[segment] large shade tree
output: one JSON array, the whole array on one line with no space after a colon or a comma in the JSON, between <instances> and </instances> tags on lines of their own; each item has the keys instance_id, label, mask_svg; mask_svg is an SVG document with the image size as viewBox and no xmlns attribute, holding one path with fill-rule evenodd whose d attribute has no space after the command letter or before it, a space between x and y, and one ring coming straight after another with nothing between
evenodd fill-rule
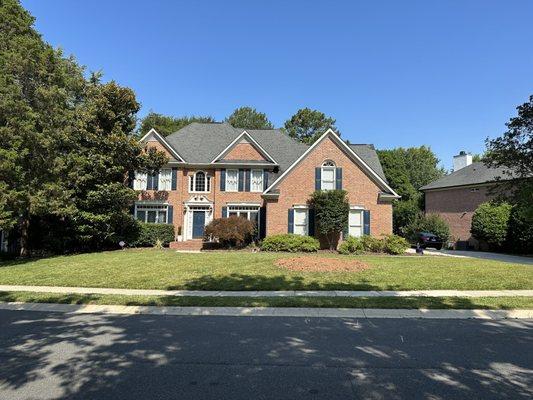
<instances>
[{"instance_id":1,"label":"large shade tree","mask_svg":"<svg viewBox=\"0 0 533 400\"><path fill-rule=\"evenodd\" d=\"M406 148L397 148L389 150L378 150L378 156L383 167L384 173L391 187L402 197L393 204L393 224L394 232L398 234L402 234L405 227L414 221L423 209L423 198L419 188L443 176L445 172L443 168L439 167L439 160L430 148L426 146Z\"/></svg>"},{"instance_id":2,"label":"large shade tree","mask_svg":"<svg viewBox=\"0 0 533 400\"><path fill-rule=\"evenodd\" d=\"M140 122L139 131L140 136L143 136L153 128L160 134L163 136L167 136L194 122L207 123L212 123L216 121L210 116L187 116L177 117L165 115L153 112L149 112Z\"/></svg>"},{"instance_id":3,"label":"large shade tree","mask_svg":"<svg viewBox=\"0 0 533 400\"><path fill-rule=\"evenodd\" d=\"M335 126L335 119L326 115L320 111L307 108L304 108L297 111L290 119L285 122L284 127L288 134L295 139L306 144L311 144L317 140L320 136L330 128L340 135L340 133Z\"/></svg>"},{"instance_id":4,"label":"large shade tree","mask_svg":"<svg viewBox=\"0 0 533 400\"><path fill-rule=\"evenodd\" d=\"M275 127L265 114L258 111L254 108L250 107L241 107L236 109L235 109L231 115L227 117L225 121L231 125L236 128L249 129L253 130L254 129L272 129Z\"/></svg>"},{"instance_id":5,"label":"large shade tree","mask_svg":"<svg viewBox=\"0 0 533 400\"><path fill-rule=\"evenodd\" d=\"M487 139L487 152L483 161L490 166L506 168L508 174L517 179L509 181L506 185L512 185L514 190L515 195L514 202L518 203L522 209L523 217L531 223L533 223L533 204L531 200L533 197L533 94L527 102L517 107L517 116L510 119L510 121L506 124L507 130L503 135L495 139Z\"/></svg>"},{"instance_id":6,"label":"large shade tree","mask_svg":"<svg viewBox=\"0 0 533 400\"><path fill-rule=\"evenodd\" d=\"M144 153L131 134L135 124L135 115L139 106L132 91L114 83L102 84L97 75L88 80L84 78L83 70L72 57L66 59L61 53L45 43L33 27L34 18L15 0L1 0L0 6L0 228L17 232L20 239L21 255L28 255L31 233L39 230L35 237L55 238L56 242L93 248L113 239L133 218L126 213L136 193L125 185L127 172L133 169L156 168L165 161L163 155L154 152Z\"/></svg>"}]
</instances>

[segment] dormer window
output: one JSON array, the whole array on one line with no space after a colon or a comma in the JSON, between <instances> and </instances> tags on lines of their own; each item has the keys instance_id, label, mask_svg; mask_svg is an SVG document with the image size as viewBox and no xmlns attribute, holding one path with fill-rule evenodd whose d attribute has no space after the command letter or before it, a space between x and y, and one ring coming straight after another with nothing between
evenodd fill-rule
<instances>
[{"instance_id":1,"label":"dormer window","mask_svg":"<svg viewBox=\"0 0 533 400\"><path fill-rule=\"evenodd\" d=\"M189 177L189 192L196 192L205 193L210 192L211 177L207 175L207 173L203 171L198 171L193 175Z\"/></svg>"},{"instance_id":2,"label":"dormer window","mask_svg":"<svg viewBox=\"0 0 533 400\"><path fill-rule=\"evenodd\" d=\"M334 190L336 187L336 164L330 160L325 160L321 167L321 185L320 190Z\"/></svg>"}]
</instances>

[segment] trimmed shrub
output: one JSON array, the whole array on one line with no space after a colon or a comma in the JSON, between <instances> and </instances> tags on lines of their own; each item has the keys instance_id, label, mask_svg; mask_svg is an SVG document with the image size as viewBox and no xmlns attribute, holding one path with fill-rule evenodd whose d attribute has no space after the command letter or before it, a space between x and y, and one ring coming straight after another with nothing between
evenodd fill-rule
<instances>
[{"instance_id":1,"label":"trimmed shrub","mask_svg":"<svg viewBox=\"0 0 533 400\"><path fill-rule=\"evenodd\" d=\"M419 214L415 220L404 228L403 232L403 236L414 243L418 240L417 233L420 232L428 232L434 234L446 243L450 238L450 230L448 225L438 214L429 214L427 215Z\"/></svg>"},{"instance_id":2,"label":"trimmed shrub","mask_svg":"<svg viewBox=\"0 0 533 400\"><path fill-rule=\"evenodd\" d=\"M138 223L136 231L129 244L134 247L163 246L168 246L171 241L174 241L174 226L170 224L142 223Z\"/></svg>"},{"instance_id":3,"label":"trimmed shrub","mask_svg":"<svg viewBox=\"0 0 533 400\"><path fill-rule=\"evenodd\" d=\"M326 238L330 250L334 250L337 246L339 235L348 224L348 218L350 207L347 198L347 192L343 190L326 190L328 191L317 190L311 195L310 204L315 210L315 216L317 223L317 231Z\"/></svg>"},{"instance_id":4,"label":"trimmed shrub","mask_svg":"<svg viewBox=\"0 0 533 400\"><path fill-rule=\"evenodd\" d=\"M256 231L255 223L244 218L236 216L230 216L232 217L215 219L208 224L205 229L205 236L209 238L214 238L222 245L228 247L242 247L252 242Z\"/></svg>"},{"instance_id":5,"label":"trimmed shrub","mask_svg":"<svg viewBox=\"0 0 533 400\"><path fill-rule=\"evenodd\" d=\"M400 236L394 235L385 235L383 241L384 245L383 248L386 253L395 255L404 254L406 250L410 247L409 242L404 238Z\"/></svg>"},{"instance_id":6,"label":"trimmed shrub","mask_svg":"<svg viewBox=\"0 0 533 400\"><path fill-rule=\"evenodd\" d=\"M471 231L472 235L478 240L486 242L491 249L501 249L505 242L507 237L509 219L510 217L512 206L505 202L500 203L486 202L477 207L472 218Z\"/></svg>"},{"instance_id":7,"label":"trimmed shrub","mask_svg":"<svg viewBox=\"0 0 533 400\"><path fill-rule=\"evenodd\" d=\"M350 254L362 254L365 249L363 243L362 238L350 236L341 243L338 250L339 253L347 255Z\"/></svg>"},{"instance_id":8,"label":"trimmed shrub","mask_svg":"<svg viewBox=\"0 0 533 400\"><path fill-rule=\"evenodd\" d=\"M319 250L320 245L318 239L308 236L304 236L292 234L279 234L266 237L261 244L261 250L265 251L290 252L315 252Z\"/></svg>"},{"instance_id":9,"label":"trimmed shrub","mask_svg":"<svg viewBox=\"0 0 533 400\"><path fill-rule=\"evenodd\" d=\"M368 235L364 235L360 238L364 249L364 251L378 253L383 252L384 248L384 241L381 239Z\"/></svg>"}]
</instances>

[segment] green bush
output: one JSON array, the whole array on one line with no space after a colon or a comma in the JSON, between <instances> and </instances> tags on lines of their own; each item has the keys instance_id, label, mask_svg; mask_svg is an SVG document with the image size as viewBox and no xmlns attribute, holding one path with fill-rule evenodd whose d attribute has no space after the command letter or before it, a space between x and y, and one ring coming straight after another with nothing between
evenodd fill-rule
<instances>
[{"instance_id":1,"label":"green bush","mask_svg":"<svg viewBox=\"0 0 533 400\"><path fill-rule=\"evenodd\" d=\"M361 238L357 237L350 236L340 244L338 251L339 253L347 255L348 254L362 254L365 249L364 248L363 242Z\"/></svg>"},{"instance_id":2,"label":"green bush","mask_svg":"<svg viewBox=\"0 0 533 400\"><path fill-rule=\"evenodd\" d=\"M409 242L405 238L395 235L385 235L383 242L384 244L383 249L386 253L395 255L404 254L406 250L410 247Z\"/></svg>"},{"instance_id":3,"label":"green bush","mask_svg":"<svg viewBox=\"0 0 533 400\"><path fill-rule=\"evenodd\" d=\"M507 242L506 246L509 251L522 254L533 254L533 224L528 217L526 208L524 206L514 205L511 211L508 225L507 238Z\"/></svg>"},{"instance_id":4,"label":"green bush","mask_svg":"<svg viewBox=\"0 0 533 400\"><path fill-rule=\"evenodd\" d=\"M350 207L347 198L347 192L343 190L317 190L311 195L310 204L315 210L315 216L317 223L317 232L325 237L331 250L334 250L337 246L339 236L344 227L348 225L348 218Z\"/></svg>"},{"instance_id":5,"label":"green bush","mask_svg":"<svg viewBox=\"0 0 533 400\"><path fill-rule=\"evenodd\" d=\"M206 226L205 231L205 236L215 238L221 244L227 247L241 247L246 245L253 241L254 235L256 231L255 223L244 218L236 216L232 216L228 218L215 219Z\"/></svg>"},{"instance_id":6,"label":"green bush","mask_svg":"<svg viewBox=\"0 0 533 400\"><path fill-rule=\"evenodd\" d=\"M448 225L438 214L429 214L427 215L419 214L416 219L406 226L402 233L405 238L414 243L418 240L417 233L420 232L428 232L434 234L446 243L450 238L450 230Z\"/></svg>"},{"instance_id":7,"label":"green bush","mask_svg":"<svg viewBox=\"0 0 533 400\"><path fill-rule=\"evenodd\" d=\"M138 223L136 231L128 244L133 247L144 247L160 245L161 246L168 246L171 241L174 241L175 237L174 232L174 226L170 224L142 223Z\"/></svg>"},{"instance_id":8,"label":"green bush","mask_svg":"<svg viewBox=\"0 0 533 400\"><path fill-rule=\"evenodd\" d=\"M494 250L502 248L507 238L508 226L510 216L512 207L510 204L504 202L500 203L490 202L486 202L477 207L472 218L471 231L472 235L478 240L486 242L490 248Z\"/></svg>"},{"instance_id":9,"label":"green bush","mask_svg":"<svg viewBox=\"0 0 533 400\"><path fill-rule=\"evenodd\" d=\"M360 238L364 249L364 251L378 253L383 252L384 248L384 240L369 235L365 235Z\"/></svg>"},{"instance_id":10,"label":"green bush","mask_svg":"<svg viewBox=\"0 0 533 400\"><path fill-rule=\"evenodd\" d=\"M275 251L282 252L280 251L293 252L315 252L319 250L320 245L318 240L312 237L292 234L279 234L266 237L261 244L261 250L266 251Z\"/></svg>"}]
</instances>

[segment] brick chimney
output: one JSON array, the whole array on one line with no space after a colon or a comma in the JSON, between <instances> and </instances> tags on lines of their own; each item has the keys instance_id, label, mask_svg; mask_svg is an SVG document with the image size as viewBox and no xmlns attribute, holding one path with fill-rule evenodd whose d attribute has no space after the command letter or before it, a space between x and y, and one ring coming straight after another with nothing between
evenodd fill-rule
<instances>
[{"instance_id":1,"label":"brick chimney","mask_svg":"<svg viewBox=\"0 0 533 400\"><path fill-rule=\"evenodd\" d=\"M453 171L457 171L463 168L472 164L472 155L468 153L465 151L460 151L459 154L454 156L453 159Z\"/></svg>"}]
</instances>

